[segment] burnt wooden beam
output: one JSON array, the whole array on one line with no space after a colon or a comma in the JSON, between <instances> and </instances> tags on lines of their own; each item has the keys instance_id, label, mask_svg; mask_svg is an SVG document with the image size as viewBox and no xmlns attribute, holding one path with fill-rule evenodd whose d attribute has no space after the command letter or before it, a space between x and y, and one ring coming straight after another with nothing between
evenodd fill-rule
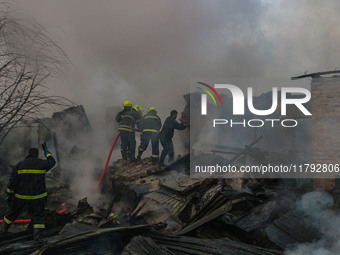
<instances>
[{"instance_id":1,"label":"burnt wooden beam","mask_svg":"<svg viewBox=\"0 0 340 255\"><path fill-rule=\"evenodd\" d=\"M320 75L325 75L329 74L340 73L340 70L334 70L332 71L318 72L314 73L306 74L300 76L292 77L291 76L291 80L295 80L303 78L311 77L314 78L318 78L322 76Z\"/></svg>"},{"instance_id":2,"label":"burnt wooden beam","mask_svg":"<svg viewBox=\"0 0 340 255\"><path fill-rule=\"evenodd\" d=\"M264 137L262 136L260 136L260 137L255 140L255 141L250 144L245 146L245 149L240 152L226 163L226 165L228 165L232 163L234 161L241 156L245 154L249 151L250 151L250 148L257 143Z\"/></svg>"}]
</instances>

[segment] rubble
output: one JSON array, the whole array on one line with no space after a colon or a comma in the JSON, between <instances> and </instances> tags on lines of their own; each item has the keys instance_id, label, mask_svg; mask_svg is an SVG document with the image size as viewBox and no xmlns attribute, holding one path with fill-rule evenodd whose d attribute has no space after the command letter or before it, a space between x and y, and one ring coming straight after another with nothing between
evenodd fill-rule
<instances>
[{"instance_id":1,"label":"rubble","mask_svg":"<svg viewBox=\"0 0 340 255\"><path fill-rule=\"evenodd\" d=\"M309 242L313 241L315 239L320 237L320 234L309 224L304 219L298 212L291 211L287 213L281 217L273 221L273 223L269 225L266 229L266 233L269 239L275 243L283 249L287 248L288 246L296 243Z\"/></svg>"},{"instance_id":2,"label":"rubble","mask_svg":"<svg viewBox=\"0 0 340 255\"><path fill-rule=\"evenodd\" d=\"M266 249L231 240L226 238L216 239L210 239L198 238L183 236L177 237L169 236L165 236L152 234L151 236L157 245L166 248L175 254L205 255L212 254L224 255L225 254L253 255L283 255L284 253L280 251Z\"/></svg>"},{"instance_id":3,"label":"rubble","mask_svg":"<svg viewBox=\"0 0 340 255\"><path fill-rule=\"evenodd\" d=\"M256 180L246 179L225 180L211 179L193 179L189 177L187 156L183 156L170 166L162 168L152 165L150 157L138 162L123 162L119 160L110 166L111 174L104 179L102 190L108 198L105 207L96 209L89 204L86 198L79 200L77 207L72 206L64 213L59 215L56 210L48 211L46 219L47 229L43 238L50 243L38 250L32 246L32 234L27 225L13 226L9 235L0 239L0 253L9 254L17 252L40 254L65 254L95 250L101 254L245 254L282 254L285 249L297 243L308 242L319 238L320 234L306 222L304 216L292 209L298 198L311 190L313 183L307 182L309 188L299 188L296 181L286 182L275 179ZM65 184L51 179L46 183L55 190L49 200L49 206L62 208L61 198L70 196L68 188Z\"/></svg>"},{"instance_id":4,"label":"rubble","mask_svg":"<svg viewBox=\"0 0 340 255\"><path fill-rule=\"evenodd\" d=\"M304 214L295 208L296 202L305 194L317 188L323 188L335 197L334 208L340 208L339 187L334 180L330 181L307 179L255 179L251 176L239 176L233 179L215 179L206 177L194 178L190 177L190 154L177 156L175 161L164 167L152 164L151 158L145 158L137 162L118 160L110 164L107 172L99 187L103 201L95 205L91 205L86 198L79 200L77 205L70 203L74 199L68 182L53 175L46 175L46 183L49 196L47 204L45 240L49 243L41 248L33 246L31 227L27 224L14 224L8 235L0 238L0 254L61 254L141 254L208 254L277 255L284 254L285 250L299 243L312 242L320 238L320 234L306 218ZM226 139L248 142L239 142L239 147L221 145L208 147L208 152L202 153L198 150L192 151L194 163L211 162L226 165L232 162L237 165L244 165L299 161L299 157L293 151L285 152L275 143L277 134L266 131L259 132L255 135L247 130L244 134L232 135ZM83 108L78 107L55 114L52 119L69 120L68 116L78 116L84 133L88 133L91 128ZM68 150L62 151L75 161L80 160L88 153L74 145L68 144ZM5 192L10 165L1 159L0 172L6 174L0 178L2 192ZM197 101L190 101L186 95L187 104L181 118L190 123L189 107L193 105L199 106ZM6 209L5 201L0 197L0 216L4 216ZM291 144L291 136L284 146L286 150ZM56 136L53 136L55 148L59 148ZM285 134L280 131L281 139L285 139ZM59 132L66 132L66 128L60 128ZM20 215L24 220L29 215ZM271 96L268 94L260 96L265 98ZM57 212L66 209L61 215ZM182 137L187 145L189 141Z\"/></svg>"},{"instance_id":5,"label":"rubble","mask_svg":"<svg viewBox=\"0 0 340 255\"><path fill-rule=\"evenodd\" d=\"M133 236L141 234L157 226L158 225L141 225L128 227L108 228L99 229L92 230L83 228L79 228L79 225L72 225L72 228L76 228L80 233L58 240L58 241L46 246L32 254L36 255L49 254L74 254L75 251L79 254L91 253L89 252L100 254L117 254L117 252L121 251Z\"/></svg>"},{"instance_id":6,"label":"rubble","mask_svg":"<svg viewBox=\"0 0 340 255\"><path fill-rule=\"evenodd\" d=\"M176 253L171 252L171 251L164 247L158 246L151 238L138 235L132 238L130 243L126 246L121 254L124 255L131 255L138 254L142 255L155 254L169 255L173 255Z\"/></svg>"},{"instance_id":7,"label":"rubble","mask_svg":"<svg viewBox=\"0 0 340 255\"><path fill-rule=\"evenodd\" d=\"M242 229L247 232L254 230L265 223L269 221L272 216L275 212L275 210L277 207L277 201L270 201L265 203L264 203L250 210L250 211L231 222L231 224L232 224Z\"/></svg>"}]
</instances>

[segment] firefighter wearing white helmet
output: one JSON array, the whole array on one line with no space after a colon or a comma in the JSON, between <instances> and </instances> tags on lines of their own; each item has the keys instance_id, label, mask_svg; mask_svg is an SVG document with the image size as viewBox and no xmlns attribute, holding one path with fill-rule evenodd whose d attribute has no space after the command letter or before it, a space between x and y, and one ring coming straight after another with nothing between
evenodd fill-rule
<instances>
[{"instance_id":1,"label":"firefighter wearing white helmet","mask_svg":"<svg viewBox=\"0 0 340 255\"><path fill-rule=\"evenodd\" d=\"M138 154L137 159L140 160L143 153L147 148L150 140L151 140L152 148L152 160L153 164L157 164L158 163L159 153L159 131L162 125L161 120L157 114L156 108L154 107L150 107L147 112L147 114L143 116L141 124L141 132L142 130L141 139L141 143L139 147L138 148Z\"/></svg>"},{"instance_id":2,"label":"firefighter wearing white helmet","mask_svg":"<svg viewBox=\"0 0 340 255\"><path fill-rule=\"evenodd\" d=\"M141 114L132 109L132 103L129 101L125 101L123 104L123 110L119 112L116 116L116 120L118 123L118 129L120 133L121 145L121 153L123 160L125 160L129 159L133 161L135 161L136 160L135 155L136 144L135 135L135 126L136 122L140 120L141 116Z\"/></svg>"}]
</instances>

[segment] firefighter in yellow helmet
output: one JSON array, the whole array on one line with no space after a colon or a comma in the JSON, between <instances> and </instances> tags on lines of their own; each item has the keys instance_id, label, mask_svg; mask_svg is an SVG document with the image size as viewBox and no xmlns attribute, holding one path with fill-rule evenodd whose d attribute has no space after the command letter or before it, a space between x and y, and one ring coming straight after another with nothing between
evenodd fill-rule
<instances>
[{"instance_id":1,"label":"firefighter in yellow helmet","mask_svg":"<svg viewBox=\"0 0 340 255\"><path fill-rule=\"evenodd\" d=\"M161 120L157 114L156 108L154 107L150 107L147 112L147 114L143 116L141 124L141 132L142 130L141 139L141 143L139 147L138 148L138 154L137 159L141 161L141 156L143 153L147 148L149 142L151 139L152 149L152 160L153 164L157 164L158 163L159 153L159 131L162 125Z\"/></svg>"},{"instance_id":2,"label":"firefighter in yellow helmet","mask_svg":"<svg viewBox=\"0 0 340 255\"><path fill-rule=\"evenodd\" d=\"M140 105L136 105L132 107L132 111L134 111L138 113L139 117L140 118L136 120L136 123L138 131L142 132L141 131L141 125L143 113L143 109Z\"/></svg>"},{"instance_id":3,"label":"firefighter in yellow helmet","mask_svg":"<svg viewBox=\"0 0 340 255\"><path fill-rule=\"evenodd\" d=\"M134 110L132 110L132 103L129 101L125 101L123 105L123 110L119 112L116 116L116 120L118 123L118 129L120 133L121 143L121 153L123 160L124 160L131 159L129 160L136 161L135 154L136 143L135 136L135 125L137 121L141 118L140 113Z\"/></svg>"},{"instance_id":4,"label":"firefighter in yellow helmet","mask_svg":"<svg viewBox=\"0 0 340 255\"><path fill-rule=\"evenodd\" d=\"M123 104L123 108L131 107L130 108L132 107L132 103L129 101L125 101Z\"/></svg>"}]
</instances>

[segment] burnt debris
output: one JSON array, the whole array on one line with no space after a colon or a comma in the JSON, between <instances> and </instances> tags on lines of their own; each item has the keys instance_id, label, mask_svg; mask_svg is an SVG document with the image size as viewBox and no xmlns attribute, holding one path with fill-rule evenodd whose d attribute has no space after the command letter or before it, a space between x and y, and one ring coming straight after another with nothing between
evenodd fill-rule
<instances>
[{"instance_id":1,"label":"burnt debris","mask_svg":"<svg viewBox=\"0 0 340 255\"><path fill-rule=\"evenodd\" d=\"M322 235L307 212L297 208L297 204L305 195L320 189L332 199L333 203L327 204L327 210L333 212L339 208L339 186L335 180L293 179L279 179L275 178L257 179L252 176L238 176L232 179L214 178L208 175L198 178L190 177L190 154L176 156L176 160L167 166L154 165L150 156L139 161L119 160L109 164L105 177L95 191L101 194L96 204L91 204L86 197L73 204L74 196L72 188L63 174L67 171L66 164L58 164L61 174L47 176L46 183L49 196L46 206L46 230L43 237L49 243L41 247L35 247L32 239L32 227L29 222L15 224L7 235L0 237L0 254L163 254L167 255L180 254L229 254L252 255L279 255L301 243L312 243L321 239ZM292 150L297 141L294 129L291 133L279 128L274 131L272 129L254 130L246 129L239 133L229 133L220 144L208 144L203 152L196 148L189 149L189 131L182 132L179 137L192 156L191 161L198 162L243 165L278 164L297 162L303 162L297 151ZM84 134L90 133L92 129L83 107L75 107L59 113L55 113L51 119L42 120L39 124L39 136L52 142L62 162L72 161L77 163L88 156L89 152L59 137L70 137L74 135L73 131L79 129ZM0 157L0 184L1 192L5 192L9 172L12 165L5 158ZM199 105L199 97L186 95L187 104L180 118L186 121L191 129L196 125L190 121L190 107ZM0 217L4 216L7 209L6 202L0 196ZM260 96L257 102L266 105L265 99L271 97L268 93ZM324 196L314 196L312 204L317 205ZM53 130L49 128L54 120L58 120L59 125ZM194 141L199 134L199 130L191 130ZM99 180L100 170L93 175L93 179ZM19 219L29 219L29 215L22 214ZM95 168L101 169L102 165L95 163ZM282 144L276 141L287 140ZM60 134L67 132L66 136Z\"/></svg>"}]
</instances>

